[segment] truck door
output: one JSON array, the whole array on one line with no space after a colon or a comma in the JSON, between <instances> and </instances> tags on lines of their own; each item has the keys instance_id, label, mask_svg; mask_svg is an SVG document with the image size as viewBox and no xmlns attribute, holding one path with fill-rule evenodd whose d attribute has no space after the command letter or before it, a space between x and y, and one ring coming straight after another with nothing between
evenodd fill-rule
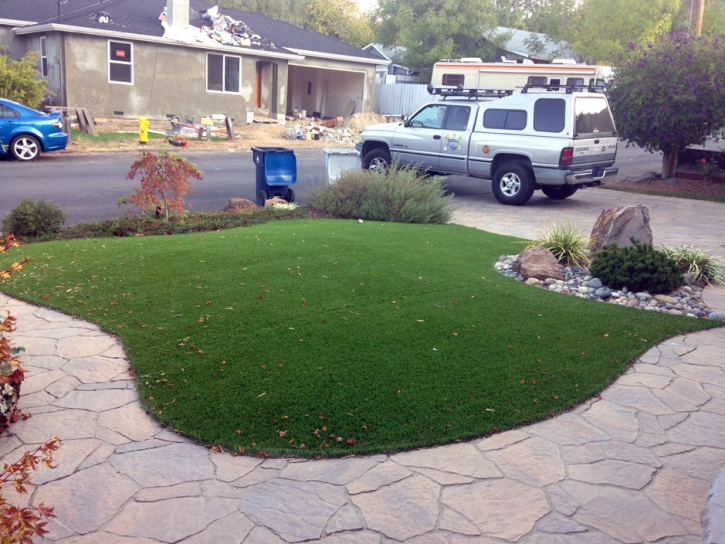
<instances>
[{"instance_id":1,"label":"truck door","mask_svg":"<svg viewBox=\"0 0 725 544\"><path fill-rule=\"evenodd\" d=\"M472 107L467 105L449 105L442 140L442 145L439 164L438 168L440 172L459 174L468 174L466 161L468 153L468 145L472 128Z\"/></svg>"},{"instance_id":2,"label":"truck door","mask_svg":"<svg viewBox=\"0 0 725 544\"><path fill-rule=\"evenodd\" d=\"M444 104L430 104L420 110L395 131L392 140L391 153L393 160L405 165L412 165L427 169L437 170L442 146L445 120L449 107Z\"/></svg>"}]
</instances>

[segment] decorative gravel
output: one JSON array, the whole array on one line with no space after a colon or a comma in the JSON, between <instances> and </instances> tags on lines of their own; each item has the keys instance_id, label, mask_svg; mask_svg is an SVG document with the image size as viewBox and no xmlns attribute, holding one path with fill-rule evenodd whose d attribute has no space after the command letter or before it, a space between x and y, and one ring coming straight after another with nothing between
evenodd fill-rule
<instances>
[{"instance_id":1,"label":"decorative gravel","mask_svg":"<svg viewBox=\"0 0 725 544\"><path fill-rule=\"evenodd\" d=\"M519 255L501 255L495 264L495 270L510 278L551 291L606 303L632 307L642 310L659 312L698 318L705 318L713 320L725 320L725 315L707 307L702 299L703 286L693 285L685 285L670 293L653 295L645 291L633 292L624 287L618 290L605 286L601 280L590 275L587 271L576 266L563 268L565 280L547 279L542 281L534 278L525 279L523 275L513 270Z\"/></svg>"}]
</instances>

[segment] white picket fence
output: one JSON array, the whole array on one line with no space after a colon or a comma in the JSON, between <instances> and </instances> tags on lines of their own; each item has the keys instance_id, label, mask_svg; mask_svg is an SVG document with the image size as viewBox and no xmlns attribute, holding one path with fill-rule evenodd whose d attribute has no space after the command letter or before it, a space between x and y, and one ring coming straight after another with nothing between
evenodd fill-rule
<instances>
[{"instance_id":1,"label":"white picket fence","mask_svg":"<svg viewBox=\"0 0 725 544\"><path fill-rule=\"evenodd\" d=\"M375 84L375 90L374 111L379 114L384 115L404 115L409 116L422 106L434 100L427 90L427 85L423 84Z\"/></svg>"}]
</instances>

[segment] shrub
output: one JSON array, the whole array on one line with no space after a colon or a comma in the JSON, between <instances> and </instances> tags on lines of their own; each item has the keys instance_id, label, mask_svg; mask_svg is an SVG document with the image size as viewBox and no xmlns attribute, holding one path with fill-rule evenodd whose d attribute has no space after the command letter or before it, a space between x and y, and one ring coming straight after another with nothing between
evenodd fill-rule
<instances>
[{"instance_id":1,"label":"shrub","mask_svg":"<svg viewBox=\"0 0 725 544\"><path fill-rule=\"evenodd\" d=\"M574 265L584 268L588 265L590 257L589 244L589 239L583 235L579 228L573 225L572 226L568 219L566 224L558 225L554 225L547 231L542 232L539 237L528 244L527 248L539 247L548 248L559 262L568 266Z\"/></svg>"},{"instance_id":2,"label":"shrub","mask_svg":"<svg viewBox=\"0 0 725 544\"><path fill-rule=\"evenodd\" d=\"M452 218L451 200L453 195L445 195L442 177L428 176L414 168L404 167L394 164L387 172L375 172L359 170L349 171L342 175L335 184L315 188L308 202L311 207L338 217L402 223L445 223Z\"/></svg>"},{"instance_id":3,"label":"shrub","mask_svg":"<svg viewBox=\"0 0 725 544\"><path fill-rule=\"evenodd\" d=\"M26 198L8 213L2 224L3 232L23 237L37 237L58 232L65 221L65 214L60 207L49 201L36 201Z\"/></svg>"},{"instance_id":4,"label":"shrub","mask_svg":"<svg viewBox=\"0 0 725 544\"><path fill-rule=\"evenodd\" d=\"M684 245L678 247L674 247L663 245L660 250L676 261L680 269L685 276L693 274L690 283L698 283L705 282L709 284L725 284L725 266L716 258L702 250L691 245L690 246Z\"/></svg>"},{"instance_id":5,"label":"shrub","mask_svg":"<svg viewBox=\"0 0 725 544\"><path fill-rule=\"evenodd\" d=\"M631 240L634 246L620 247L615 243L606 246L596 253L593 259L589 270L590 274L599 278L604 284L617 289L624 287L636 291L647 291L651 293L660 293L667 292L677 289L682 283L682 274L675 260L670 257L664 252L654 249L651 244L643 244L633 237Z\"/></svg>"}]
</instances>

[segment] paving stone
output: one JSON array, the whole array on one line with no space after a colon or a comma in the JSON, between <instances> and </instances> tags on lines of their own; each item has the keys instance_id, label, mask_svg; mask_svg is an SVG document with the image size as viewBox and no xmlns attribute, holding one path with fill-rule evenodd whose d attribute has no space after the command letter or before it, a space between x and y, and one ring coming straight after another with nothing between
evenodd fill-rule
<instances>
[{"instance_id":1,"label":"paving stone","mask_svg":"<svg viewBox=\"0 0 725 544\"><path fill-rule=\"evenodd\" d=\"M0 460L2 460L6 455L15 450L23 446L23 443L15 436L2 436L2 440L0 440Z\"/></svg>"},{"instance_id":2,"label":"paving stone","mask_svg":"<svg viewBox=\"0 0 725 544\"><path fill-rule=\"evenodd\" d=\"M693 365L722 367L722 344L718 345L706 346L704 345L698 346L698 349L682 357L682 362Z\"/></svg>"},{"instance_id":3,"label":"paving stone","mask_svg":"<svg viewBox=\"0 0 725 544\"><path fill-rule=\"evenodd\" d=\"M46 392L57 398L63 397L80 385L80 382L75 378L71 376L67 376L46 387Z\"/></svg>"},{"instance_id":4,"label":"paving stone","mask_svg":"<svg viewBox=\"0 0 725 544\"><path fill-rule=\"evenodd\" d=\"M32 309L33 315L48 322L53 323L70 322L74 320L71 316L61 313L57 311L44 308L36 308L29 306Z\"/></svg>"},{"instance_id":5,"label":"paving stone","mask_svg":"<svg viewBox=\"0 0 725 544\"><path fill-rule=\"evenodd\" d=\"M101 354L112 346L116 345L116 340L106 335L100 336L84 336L62 339L57 341L57 350L55 354L68 360L77 358L90 357Z\"/></svg>"},{"instance_id":6,"label":"paving stone","mask_svg":"<svg viewBox=\"0 0 725 544\"><path fill-rule=\"evenodd\" d=\"M347 503L344 489L330 484L318 482L301 482L278 479L248 488L246 495L239 505L239 510L254 522L269 528L288 542L298 542L319 538L331 517L340 507Z\"/></svg>"},{"instance_id":7,"label":"paving stone","mask_svg":"<svg viewBox=\"0 0 725 544\"><path fill-rule=\"evenodd\" d=\"M705 403L701 408L702 410L715 413L722 415L725 415L725 400L718 398L712 398L709 402Z\"/></svg>"},{"instance_id":8,"label":"paving stone","mask_svg":"<svg viewBox=\"0 0 725 544\"><path fill-rule=\"evenodd\" d=\"M545 487L551 507L557 511L567 516L572 515L579 507L581 504L562 489L559 484L556 484Z\"/></svg>"},{"instance_id":9,"label":"paving stone","mask_svg":"<svg viewBox=\"0 0 725 544\"><path fill-rule=\"evenodd\" d=\"M546 439L560 445L578 445L603 440L609 440L610 436L606 433L585 421L581 416L569 414L565 414L554 419L549 420L527 427L528 432Z\"/></svg>"},{"instance_id":10,"label":"paving stone","mask_svg":"<svg viewBox=\"0 0 725 544\"><path fill-rule=\"evenodd\" d=\"M602 446L606 442L595 442L581 445L569 446L561 446L561 459L567 464L576 464L589 463L606 459Z\"/></svg>"},{"instance_id":11,"label":"paving stone","mask_svg":"<svg viewBox=\"0 0 725 544\"><path fill-rule=\"evenodd\" d=\"M652 447L651 450L658 458L681 453L693 450L696 446L686 445L680 444L672 442L668 442L668 443Z\"/></svg>"},{"instance_id":12,"label":"paving stone","mask_svg":"<svg viewBox=\"0 0 725 544\"><path fill-rule=\"evenodd\" d=\"M405 544L448 544L447 534L443 533L436 531L437 532L432 532L419 536L414 537L407 540ZM387 542L389 543L393 541L386 539L384 539L384 543Z\"/></svg>"},{"instance_id":13,"label":"paving stone","mask_svg":"<svg viewBox=\"0 0 725 544\"><path fill-rule=\"evenodd\" d=\"M352 501L360 509L368 529L379 532L390 538L401 541L427 533L435 528L439 512L438 502L440 486L421 476L414 476L381 488L373 492L353 496Z\"/></svg>"},{"instance_id":14,"label":"paving stone","mask_svg":"<svg viewBox=\"0 0 725 544\"><path fill-rule=\"evenodd\" d=\"M21 390L21 395L17 403L17 407L23 411L32 409L38 407L42 407L50 405L57 399L43 390L32 394L24 394ZM34 409L32 413L35 413Z\"/></svg>"},{"instance_id":15,"label":"paving stone","mask_svg":"<svg viewBox=\"0 0 725 544\"><path fill-rule=\"evenodd\" d=\"M721 387L725 387L725 371L721 368L710 366L704 366L687 364L683 364L673 369L679 376L704 384L707 383Z\"/></svg>"},{"instance_id":16,"label":"paving stone","mask_svg":"<svg viewBox=\"0 0 725 544\"><path fill-rule=\"evenodd\" d=\"M660 356L660 351L656 348L652 348L649 350L638 359L642 363L654 365L658 363Z\"/></svg>"},{"instance_id":17,"label":"paving stone","mask_svg":"<svg viewBox=\"0 0 725 544\"><path fill-rule=\"evenodd\" d=\"M83 333L85 329L74 327L62 326L64 327L52 328L44 328L40 329L36 328L28 331L24 333L24 336L35 338L51 338L57 340L64 338L75 337Z\"/></svg>"},{"instance_id":18,"label":"paving stone","mask_svg":"<svg viewBox=\"0 0 725 544\"><path fill-rule=\"evenodd\" d=\"M515 541L530 532L536 522L551 511L543 490L532 488L514 480L504 479L484 481L457 487L444 488L441 502L459 512L475 523L485 536Z\"/></svg>"},{"instance_id":19,"label":"paving stone","mask_svg":"<svg viewBox=\"0 0 725 544\"><path fill-rule=\"evenodd\" d=\"M568 470L569 479L596 484L605 484L634 489L641 489L650 482L652 475L656 471L654 467L616 460L608 459L603 461L582 465L569 465Z\"/></svg>"},{"instance_id":20,"label":"paving stone","mask_svg":"<svg viewBox=\"0 0 725 544\"><path fill-rule=\"evenodd\" d=\"M245 540L245 544L283 544L284 542L281 538L265 527L257 526L254 527Z\"/></svg>"},{"instance_id":21,"label":"paving stone","mask_svg":"<svg viewBox=\"0 0 725 544\"><path fill-rule=\"evenodd\" d=\"M57 541L57 544L140 544L158 544L158 541L144 538L133 538L120 536L105 532L95 532L91 534L80 536L75 536Z\"/></svg>"},{"instance_id":22,"label":"paving stone","mask_svg":"<svg viewBox=\"0 0 725 544\"><path fill-rule=\"evenodd\" d=\"M699 406L710 400L710 395L703 389L700 383L689 379L680 377L673 380L671 384L665 388L665 391L695 406Z\"/></svg>"},{"instance_id":23,"label":"paving stone","mask_svg":"<svg viewBox=\"0 0 725 544\"><path fill-rule=\"evenodd\" d=\"M70 392L65 396L55 401L53 405L68 408L75 408L93 411L94 412L100 412L117 408L138 400L137 392L126 390L90 391L79 391L75 390Z\"/></svg>"},{"instance_id":24,"label":"paving stone","mask_svg":"<svg viewBox=\"0 0 725 544\"><path fill-rule=\"evenodd\" d=\"M644 412L640 411L637 415L640 427L641 432L653 434L664 434L664 430L661 426L658 420L657 416Z\"/></svg>"},{"instance_id":25,"label":"paving stone","mask_svg":"<svg viewBox=\"0 0 725 544\"><path fill-rule=\"evenodd\" d=\"M130 380L118 380L120 381L92 383L84 383L75 388L80 391L93 391L113 389L124 389L135 390L135 383Z\"/></svg>"},{"instance_id":26,"label":"paving stone","mask_svg":"<svg viewBox=\"0 0 725 544\"><path fill-rule=\"evenodd\" d=\"M172 485L184 482L209 479L214 477L214 467L209 459L207 450L191 444L172 444L164 447L113 455L108 462L118 471L127 475L143 487L156 487Z\"/></svg>"},{"instance_id":27,"label":"paving stone","mask_svg":"<svg viewBox=\"0 0 725 544\"><path fill-rule=\"evenodd\" d=\"M56 352L56 346L58 341L54 339L44 338L35 338L18 335L17 333L10 336L10 343L11 347L21 347L25 350L22 354L23 358L29 357L59 355L62 357L62 354Z\"/></svg>"},{"instance_id":28,"label":"paving stone","mask_svg":"<svg viewBox=\"0 0 725 544\"><path fill-rule=\"evenodd\" d=\"M665 415L673 412L670 408L653 395L654 391L644 387L619 385L615 383L611 386L601 393L602 398L621 405L640 410L656 415Z\"/></svg>"},{"instance_id":29,"label":"paving stone","mask_svg":"<svg viewBox=\"0 0 725 544\"><path fill-rule=\"evenodd\" d=\"M649 388L663 388L667 386L672 382L673 378L665 376L643 373L634 373L626 375L620 376L616 383L622 385L643 386Z\"/></svg>"},{"instance_id":30,"label":"paving stone","mask_svg":"<svg viewBox=\"0 0 725 544\"><path fill-rule=\"evenodd\" d=\"M440 485L456 485L470 483L474 481L474 478L453 473L454 472L446 472L437 470L418 467L414 467L414 471L429 478Z\"/></svg>"},{"instance_id":31,"label":"paving stone","mask_svg":"<svg viewBox=\"0 0 725 544\"><path fill-rule=\"evenodd\" d=\"M658 420L660 424L663 429L667 430L673 427L688 418L688 413L678 413L673 415L665 416L659 416Z\"/></svg>"},{"instance_id":32,"label":"paving stone","mask_svg":"<svg viewBox=\"0 0 725 544\"><path fill-rule=\"evenodd\" d=\"M391 460L402 465L429 468L440 470L477 478L499 478L501 474L496 467L477 450L472 444L463 443L401 453L391 456Z\"/></svg>"},{"instance_id":33,"label":"paving stone","mask_svg":"<svg viewBox=\"0 0 725 544\"><path fill-rule=\"evenodd\" d=\"M381 539L378 534L367 531L359 531L354 533L334 534L319 541L325 544L380 544Z\"/></svg>"},{"instance_id":34,"label":"paving stone","mask_svg":"<svg viewBox=\"0 0 725 544\"><path fill-rule=\"evenodd\" d=\"M668 368L662 367L656 364L647 364L643 362L638 362L633 364L632 369L638 373L643 373L656 375L670 377L674 378L675 374L672 370Z\"/></svg>"},{"instance_id":35,"label":"paving stone","mask_svg":"<svg viewBox=\"0 0 725 544\"><path fill-rule=\"evenodd\" d=\"M63 371L73 376L83 383L97 383L109 381L127 368L128 364L117 359L98 356L92 357L70 359L69 362L62 367Z\"/></svg>"},{"instance_id":36,"label":"paving stone","mask_svg":"<svg viewBox=\"0 0 725 544\"><path fill-rule=\"evenodd\" d=\"M409 470L391 461L379 464L371 469L359 478L347 484L347 489L350 494L355 494L377 490L380 487L404 479L412 474Z\"/></svg>"},{"instance_id":37,"label":"paving stone","mask_svg":"<svg viewBox=\"0 0 725 544\"><path fill-rule=\"evenodd\" d=\"M102 426L96 426L95 431L95 437L109 444L117 446L128 443L131 441L128 437Z\"/></svg>"},{"instance_id":38,"label":"paving stone","mask_svg":"<svg viewBox=\"0 0 725 544\"><path fill-rule=\"evenodd\" d=\"M225 482L230 482L238 479L252 471L256 467L262 463L262 460L244 456L238 456L234 457L228 454L214 453L209 457L216 468L216 478Z\"/></svg>"},{"instance_id":39,"label":"paving stone","mask_svg":"<svg viewBox=\"0 0 725 544\"><path fill-rule=\"evenodd\" d=\"M158 501L153 503L131 502L125 506L105 528L106 531L123 536L151 538L169 543L173 543L198 533L204 529L214 521L230 514L236 510L237 501L232 499L189 497L184 497Z\"/></svg>"},{"instance_id":40,"label":"paving stone","mask_svg":"<svg viewBox=\"0 0 725 544\"><path fill-rule=\"evenodd\" d=\"M625 442L635 442L640 429L636 409L620 405L610 401L602 400L592 405L589 410L581 416L590 423L606 432L612 438Z\"/></svg>"},{"instance_id":41,"label":"paving stone","mask_svg":"<svg viewBox=\"0 0 725 544\"><path fill-rule=\"evenodd\" d=\"M689 476L711 482L725 464L725 450L707 447L700 447L684 453L672 455L660 459L664 466L672 469Z\"/></svg>"},{"instance_id":42,"label":"paving stone","mask_svg":"<svg viewBox=\"0 0 725 544\"><path fill-rule=\"evenodd\" d=\"M289 461L284 459L265 459L262 464L262 468L277 469L281 470L286 467Z\"/></svg>"},{"instance_id":43,"label":"paving stone","mask_svg":"<svg viewBox=\"0 0 725 544\"><path fill-rule=\"evenodd\" d=\"M61 433L64 440L88 438L93 438L95 414L84 410L77 410L69 409L56 412L47 413L24 420L20 420L13 425L13 433L19 437L25 444L37 444L44 443Z\"/></svg>"},{"instance_id":44,"label":"paving stone","mask_svg":"<svg viewBox=\"0 0 725 544\"><path fill-rule=\"evenodd\" d=\"M281 478L289 479L299 481L317 481L341 485L345 485L361 476L379 463L362 458L350 458L352 459L332 460L322 460L314 462L296 463L289 464L284 468L280 474Z\"/></svg>"},{"instance_id":45,"label":"paving stone","mask_svg":"<svg viewBox=\"0 0 725 544\"><path fill-rule=\"evenodd\" d=\"M460 513L450 508L443 508L443 510L439 524L439 529L461 534L473 536L479 536L481 533L477 526Z\"/></svg>"},{"instance_id":46,"label":"paving stone","mask_svg":"<svg viewBox=\"0 0 725 544\"><path fill-rule=\"evenodd\" d=\"M554 533L563 534L578 533L586 531L587 528L565 516L556 512L552 512L540 520L535 526L536 530L545 533Z\"/></svg>"},{"instance_id":47,"label":"paving stone","mask_svg":"<svg viewBox=\"0 0 725 544\"><path fill-rule=\"evenodd\" d=\"M675 412L692 412L697 411L698 407L678 397L667 391L661 390L652 390L652 394L655 396Z\"/></svg>"},{"instance_id":48,"label":"paving stone","mask_svg":"<svg viewBox=\"0 0 725 544\"><path fill-rule=\"evenodd\" d=\"M145 413L138 402L133 402L116 409L106 411L100 414L98 418L98 425L105 427L130 439L136 441L145 441L150 439L159 433L160 429L159 425L148 416ZM130 393L136 395L135 391Z\"/></svg>"},{"instance_id":49,"label":"paving stone","mask_svg":"<svg viewBox=\"0 0 725 544\"><path fill-rule=\"evenodd\" d=\"M328 535L339 532L348 531L356 531L364 528L359 510L353 504L346 504L339 509L332 517L327 525L326 532Z\"/></svg>"},{"instance_id":50,"label":"paving stone","mask_svg":"<svg viewBox=\"0 0 725 544\"><path fill-rule=\"evenodd\" d=\"M725 399L725 387L716 386L711 384L704 384L703 386L706 391L712 396L721 399Z\"/></svg>"},{"instance_id":51,"label":"paving stone","mask_svg":"<svg viewBox=\"0 0 725 544\"><path fill-rule=\"evenodd\" d=\"M688 476L668 468L664 468L655 477L652 483L644 492L665 511L689 518L696 522L700 523L700 513L705 505L705 501L711 485L705 481Z\"/></svg>"},{"instance_id":52,"label":"paving stone","mask_svg":"<svg viewBox=\"0 0 725 544\"><path fill-rule=\"evenodd\" d=\"M699 446L711 446L725 449L725 416L708 412L701 411L692 413L686 420L672 428L668 431L668 435L672 441L684 444L689 444Z\"/></svg>"},{"instance_id":53,"label":"paving stone","mask_svg":"<svg viewBox=\"0 0 725 544\"><path fill-rule=\"evenodd\" d=\"M110 347L106 350L99 354L105 357L121 359L125 360L127 359L127 355L124 350L122 346L116 343Z\"/></svg>"},{"instance_id":54,"label":"paving stone","mask_svg":"<svg viewBox=\"0 0 725 544\"><path fill-rule=\"evenodd\" d=\"M81 464L91 454L102 444L99 440L93 439L83 439L79 440L64 440L61 447L53 455L53 470L41 464L32 475L32 482L34 486L39 486L48 482L63 478L73 473Z\"/></svg>"},{"instance_id":55,"label":"paving stone","mask_svg":"<svg viewBox=\"0 0 725 544\"><path fill-rule=\"evenodd\" d=\"M450 544L498 544L502 541L492 539L486 536L472 537L465 535L460 535L455 533L450 535Z\"/></svg>"},{"instance_id":56,"label":"paving stone","mask_svg":"<svg viewBox=\"0 0 725 544\"><path fill-rule=\"evenodd\" d=\"M658 445L663 444L667 442L667 437L662 434L641 433L635 442L636 446L644 448L649 448Z\"/></svg>"},{"instance_id":57,"label":"paving stone","mask_svg":"<svg viewBox=\"0 0 725 544\"><path fill-rule=\"evenodd\" d=\"M199 482L184 482L179 484L170 486L149 488L139 490L136 494L134 498L137 502L153 502L175 498L186 497L196 497L201 495L201 488Z\"/></svg>"},{"instance_id":58,"label":"paving stone","mask_svg":"<svg viewBox=\"0 0 725 544\"><path fill-rule=\"evenodd\" d=\"M154 436L156 439L175 443L191 443L191 440L181 435L176 432L171 431L167 429L160 428L159 425L160 430Z\"/></svg>"},{"instance_id":59,"label":"paving stone","mask_svg":"<svg viewBox=\"0 0 725 544\"><path fill-rule=\"evenodd\" d=\"M662 466L660 462L650 450L627 443L617 442L613 442L602 443L602 448L607 458L648 465L658 468Z\"/></svg>"},{"instance_id":60,"label":"paving stone","mask_svg":"<svg viewBox=\"0 0 725 544\"><path fill-rule=\"evenodd\" d=\"M24 351L22 354L23 360L30 364L32 360L32 365L45 368L49 370L55 370L60 369L63 365L67 363L67 359L53 355L41 355L29 356Z\"/></svg>"},{"instance_id":61,"label":"paving stone","mask_svg":"<svg viewBox=\"0 0 725 544\"><path fill-rule=\"evenodd\" d=\"M207 496L240 499L244 497L246 492L243 488L235 487L225 482L220 481L216 479L209 479L211 480L206 480L201 483L202 495Z\"/></svg>"},{"instance_id":62,"label":"paving stone","mask_svg":"<svg viewBox=\"0 0 725 544\"><path fill-rule=\"evenodd\" d=\"M533 486L543 486L563 480L566 476L564 464L561 460L558 446L537 436L510 446L503 450L490 451L487 455L507 477L520 480Z\"/></svg>"},{"instance_id":63,"label":"paving stone","mask_svg":"<svg viewBox=\"0 0 725 544\"><path fill-rule=\"evenodd\" d=\"M519 430L512 430L490 436L476 443L476 447L484 452L499 449L505 448L505 447L530 437L529 433Z\"/></svg>"},{"instance_id":64,"label":"paving stone","mask_svg":"<svg viewBox=\"0 0 725 544\"><path fill-rule=\"evenodd\" d=\"M34 497L34 504L42 503L54 506L59 523L79 534L85 534L98 529L116 515L119 508L138 490L138 486L129 478L118 473L105 463L75 473L63 479L50 482L37 488Z\"/></svg>"},{"instance_id":65,"label":"paving stone","mask_svg":"<svg viewBox=\"0 0 725 544\"><path fill-rule=\"evenodd\" d=\"M165 446L169 444L163 441L153 440L142 442L131 442L121 445L117 446L115 453L119 454L150 449Z\"/></svg>"},{"instance_id":66,"label":"paving stone","mask_svg":"<svg viewBox=\"0 0 725 544\"><path fill-rule=\"evenodd\" d=\"M229 515L217 520L212 523L202 532L192 536L183 541L186 544L241 544L254 526L252 522L242 514L238 512L234 512Z\"/></svg>"},{"instance_id":67,"label":"paving stone","mask_svg":"<svg viewBox=\"0 0 725 544\"><path fill-rule=\"evenodd\" d=\"M24 397L40 391L44 391L47 386L66 376L65 372L61 370L48 370L42 369L46 371L39 373L34 373L31 375L26 375L26 377L22 384L22 393ZM28 368L25 364L26 371Z\"/></svg>"},{"instance_id":68,"label":"paving stone","mask_svg":"<svg viewBox=\"0 0 725 544\"><path fill-rule=\"evenodd\" d=\"M613 537L628 543L647 541L654 541L661 538L683 535L688 533L671 515L664 513L639 492L625 489L587 484L569 480L561 484L563 489L584 505L573 515L576 521L595 528Z\"/></svg>"},{"instance_id":69,"label":"paving stone","mask_svg":"<svg viewBox=\"0 0 725 544\"><path fill-rule=\"evenodd\" d=\"M616 541L609 536L601 532L593 530L587 530L586 532L567 534L555 534L535 532L521 539L518 544L620 544L620 541Z\"/></svg>"},{"instance_id":70,"label":"paving stone","mask_svg":"<svg viewBox=\"0 0 725 544\"><path fill-rule=\"evenodd\" d=\"M76 536L76 534L68 528L64 526L55 519L49 521L49 522L44 528L49 532L44 536L44 540L57 542L55 541L65 540L70 537Z\"/></svg>"},{"instance_id":71,"label":"paving stone","mask_svg":"<svg viewBox=\"0 0 725 544\"><path fill-rule=\"evenodd\" d=\"M257 467L252 471L239 479L232 482L232 485L236 487L247 487L259 484L276 479L281 471L272 469L265 469L261 467Z\"/></svg>"}]
</instances>

